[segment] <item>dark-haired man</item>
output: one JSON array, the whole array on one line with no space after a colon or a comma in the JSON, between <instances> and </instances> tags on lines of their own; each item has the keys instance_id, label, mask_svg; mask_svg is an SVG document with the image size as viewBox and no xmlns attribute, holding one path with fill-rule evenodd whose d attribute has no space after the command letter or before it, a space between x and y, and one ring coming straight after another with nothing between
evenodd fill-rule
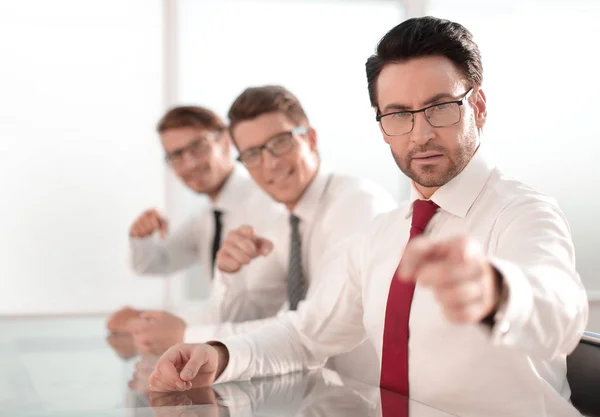
<instances>
[{"instance_id":1,"label":"dark-haired man","mask_svg":"<svg viewBox=\"0 0 600 417\"><path fill-rule=\"evenodd\" d=\"M316 297L275 323L255 333L208 344L175 346L162 356L150 380L151 388L166 390L209 384L226 380L289 372L322 363L326 357L348 350L368 337L374 344L381 361L382 412L386 415L408 415L396 398L385 393L396 392L460 416L563 416L580 415L569 402L570 389L566 379L566 356L576 347L587 322L588 306L585 292L575 268L574 250L567 222L554 200L505 175L495 167L481 146L480 133L487 119L486 96L482 89L483 72L478 48L469 31L455 22L429 17L406 20L386 34L366 66L370 97L383 135L400 169L413 181L413 198L395 211L377 218L366 233L356 240L343 260L330 264L332 279L324 281Z\"/></svg>"}]
</instances>

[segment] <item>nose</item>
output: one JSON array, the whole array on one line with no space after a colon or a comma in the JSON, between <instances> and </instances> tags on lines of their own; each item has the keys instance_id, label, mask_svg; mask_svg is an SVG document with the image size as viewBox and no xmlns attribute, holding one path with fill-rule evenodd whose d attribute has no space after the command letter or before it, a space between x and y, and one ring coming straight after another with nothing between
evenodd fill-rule
<instances>
[{"instance_id":1,"label":"nose","mask_svg":"<svg viewBox=\"0 0 600 417\"><path fill-rule=\"evenodd\" d=\"M181 165L182 169L186 170L190 170L195 168L198 166L199 162L199 158L195 156L190 152L188 151L184 151L181 156Z\"/></svg>"},{"instance_id":2,"label":"nose","mask_svg":"<svg viewBox=\"0 0 600 417\"><path fill-rule=\"evenodd\" d=\"M277 169L280 165L281 161L281 157L275 156L274 156L265 148L266 149L262 149L262 161L263 167L269 169L269 170L273 170Z\"/></svg>"},{"instance_id":3,"label":"nose","mask_svg":"<svg viewBox=\"0 0 600 417\"><path fill-rule=\"evenodd\" d=\"M427 120L424 112L414 114L414 124L412 132L410 133L410 137L411 141L418 145L423 145L430 141L435 135L435 129Z\"/></svg>"}]
</instances>

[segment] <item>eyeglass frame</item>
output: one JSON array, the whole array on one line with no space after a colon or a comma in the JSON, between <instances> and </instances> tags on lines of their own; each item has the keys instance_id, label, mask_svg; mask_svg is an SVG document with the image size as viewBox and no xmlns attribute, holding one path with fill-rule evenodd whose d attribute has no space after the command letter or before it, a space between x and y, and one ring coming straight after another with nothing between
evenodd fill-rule
<instances>
[{"instance_id":1,"label":"eyeglass frame","mask_svg":"<svg viewBox=\"0 0 600 417\"><path fill-rule=\"evenodd\" d=\"M179 165L179 163L174 163L173 159L178 157L182 158L185 153L192 153L195 146L201 143L205 145L199 155L194 156L203 156L207 154L210 148L210 144L220 140L223 134L226 129L222 128L220 129L213 130L206 134L195 139L183 147L174 151L165 154L164 157L165 162L173 166L175 165ZM175 156L172 154L177 154Z\"/></svg>"},{"instance_id":2,"label":"eyeglass frame","mask_svg":"<svg viewBox=\"0 0 600 417\"><path fill-rule=\"evenodd\" d=\"M461 99L457 100L438 103L433 104L424 108L416 110L402 110L388 113L381 115L376 115L376 120L380 125L385 134L389 136L402 136L406 135L410 133L414 130L415 120L415 114L419 113L424 112L429 109L437 106L451 104L457 104L459 107L459 112L460 110L460 106L463 106L470 96L474 90L474 88L470 88L462 97ZM386 132L381 121L382 118L399 113L410 113L412 116L412 125L410 130L404 133L400 134L391 135ZM462 112L460 112L460 117L457 121L451 124L442 126L436 126L432 124L428 117L425 117L425 119L432 127L437 128L447 127L452 126L457 124L461 121L462 117Z\"/></svg>"},{"instance_id":3,"label":"eyeglass frame","mask_svg":"<svg viewBox=\"0 0 600 417\"><path fill-rule=\"evenodd\" d=\"M296 135L300 135L307 134L310 129L306 126L297 126L292 129L287 131L284 131L274 135L262 144L263 145L251 147L247 149L242 152L240 152L236 160L241 163L248 168L254 168L260 166L263 160L262 154L265 149L274 157L280 157L286 154L292 150L293 146L286 151L279 155L274 153L268 146L273 140L280 138L285 135L289 135L290 142L296 138ZM248 167L243 161L243 154L249 151L258 151L257 155L260 155L260 162L256 166L252 166Z\"/></svg>"}]
</instances>

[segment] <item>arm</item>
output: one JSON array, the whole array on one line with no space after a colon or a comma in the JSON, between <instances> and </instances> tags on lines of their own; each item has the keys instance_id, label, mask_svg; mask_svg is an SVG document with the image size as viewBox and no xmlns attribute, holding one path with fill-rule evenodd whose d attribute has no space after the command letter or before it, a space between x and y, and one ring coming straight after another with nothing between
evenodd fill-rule
<instances>
[{"instance_id":1,"label":"arm","mask_svg":"<svg viewBox=\"0 0 600 417\"><path fill-rule=\"evenodd\" d=\"M295 371L322 365L328 357L352 350L367 338L362 322L363 311L360 284L360 261L358 244L363 245L358 239L345 256L330 262L321 272L327 277L319 282L314 295L299 305L298 310L285 312L279 318L251 333L224 339L223 343L229 351L229 362L223 373L216 382L289 373Z\"/></svg>"},{"instance_id":2,"label":"arm","mask_svg":"<svg viewBox=\"0 0 600 417\"><path fill-rule=\"evenodd\" d=\"M357 246L353 245L346 256L336 262L332 262L326 271L330 277L319 284L320 289L315 296L300 305L298 310L285 312L280 319L248 334L228 338L222 342L209 342L205 344L181 344L172 347L160 358L150 379L150 388L163 391L174 391L229 381L287 373L322 364L329 356L349 351L367 338L362 322L361 273L359 267L365 263L358 255L364 252L363 247L368 247L368 243L357 239Z\"/></svg>"},{"instance_id":3,"label":"arm","mask_svg":"<svg viewBox=\"0 0 600 417\"><path fill-rule=\"evenodd\" d=\"M286 285L285 270L273 252L269 256L254 258L251 263L236 273L227 273L216 270L210 294L210 299L197 308L187 310L184 314L188 326L186 330L185 341L189 343L221 338L248 331L260 327L265 318L272 317L280 311L286 300Z\"/></svg>"},{"instance_id":4,"label":"arm","mask_svg":"<svg viewBox=\"0 0 600 417\"><path fill-rule=\"evenodd\" d=\"M132 267L137 274L144 274L159 275L172 273L189 266L198 260L198 247L196 234L199 233L197 219L193 218L183 224L172 234L167 237L164 241L159 241L154 235L146 238L130 238L131 262Z\"/></svg>"},{"instance_id":5,"label":"arm","mask_svg":"<svg viewBox=\"0 0 600 417\"><path fill-rule=\"evenodd\" d=\"M490 262L500 273L507 291L507 301L500 308L493 330L494 341L498 344L518 347L535 356L547 359L571 353L577 345L587 325L588 307L586 292L576 271L574 250L567 222L560 210L553 204L538 201L507 209L498 219L500 232L498 236L495 257Z\"/></svg>"}]
</instances>

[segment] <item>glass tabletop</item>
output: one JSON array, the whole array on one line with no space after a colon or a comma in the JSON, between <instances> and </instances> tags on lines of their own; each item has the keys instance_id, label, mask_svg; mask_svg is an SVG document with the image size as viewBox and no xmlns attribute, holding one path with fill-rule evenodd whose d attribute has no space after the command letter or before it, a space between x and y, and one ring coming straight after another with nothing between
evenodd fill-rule
<instances>
[{"instance_id":1,"label":"glass tabletop","mask_svg":"<svg viewBox=\"0 0 600 417\"><path fill-rule=\"evenodd\" d=\"M167 417L216 416L376 416L381 414L380 389L344 377L329 369L323 369L274 377L221 384L205 389L196 389L180 393L162 393L148 392L148 379L157 357L141 357L136 354L130 335L107 334L104 317L71 317L73 318L0 319L0 415L15 417L54 416L58 417L125 416L162 416ZM409 401L410 415L416 417L446 417L452 415L398 396L401 401Z\"/></svg>"}]
</instances>

